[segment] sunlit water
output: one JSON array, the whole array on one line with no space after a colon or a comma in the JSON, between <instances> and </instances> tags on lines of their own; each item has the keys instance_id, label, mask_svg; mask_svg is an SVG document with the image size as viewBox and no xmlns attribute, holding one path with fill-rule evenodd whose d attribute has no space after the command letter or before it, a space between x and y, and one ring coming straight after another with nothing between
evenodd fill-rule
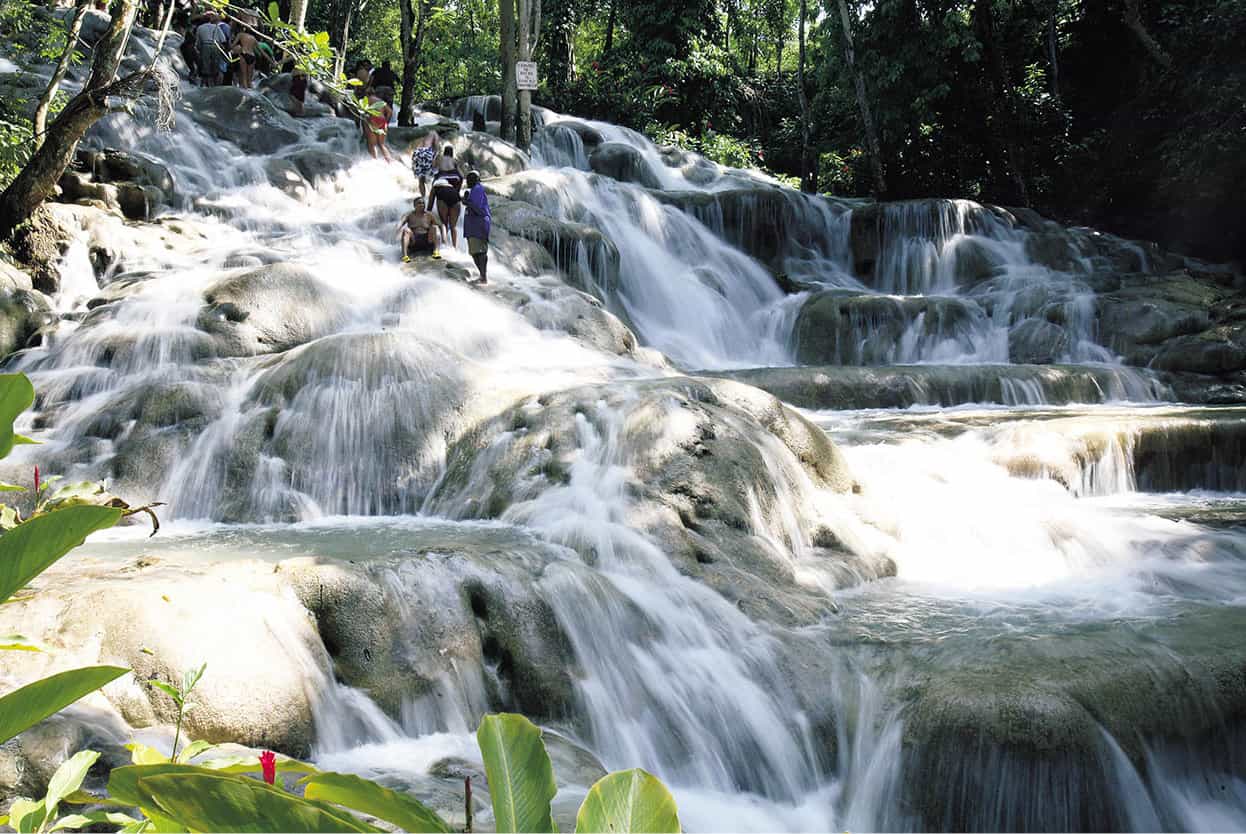
<instances>
[{"instance_id":1,"label":"sunlit water","mask_svg":"<svg viewBox=\"0 0 1246 834\"><path fill-rule=\"evenodd\" d=\"M551 608L577 662L574 715L551 726L551 749L581 750L607 768L646 767L673 786L687 830L853 830L921 827L1215 829L1246 827L1242 756L1202 738L1158 739L1119 723L1113 704L1089 702L1078 754L1044 761L956 734L922 711L980 696L1069 699L1108 692L1115 667L1187 694L1190 713L1217 708L1199 689L1218 643L1244 626L1246 518L1237 411L1123 404L1089 408L1016 407L811 414L841 446L861 490L841 495L818 488L776 439L759 444L782 511L755 514L746 533L780 554L798 587L825 599L826 615L795 628L756 622L705 584L681 574L659 544L630 523L638 451L621 417L603 404L576 417L573 464L564 484L520 494L497 522L473 522L437 494L449 441L518 399L584 384L669 375L662 363L605 355L560 332L541 329L503 301L445 278L414 277L399 264L394 231L415 187L407 166L360 160L297 200L268 185L261 164L182 117L172 136L117 119L100 130L106 141L155 154L172 166L200 239L171 250L138 238L125 270L157 272L100 313L81 306L99 290L84 243L66 252L58 309L75 315L10 366L30 373L40 393L39 459L74 477L101 477L136 441L154 460L157 442L175 443L147 484L171 523L151 542L126 528L95 537L77 558L118 560L154 555L176 562L298 558L419 565L425 572L387 572L386 591L417 606L458 591L438 554L459 553L484 574L500 552L533 566L532 591ZM764 265L735 245L719 204L685 213L643 188L592 175L583 141L550 113L536 152L545 210L604 230L620 251L619 283L594 287L645 343L686 367L719 368L792 364L794 321L807 294L784 295L771 275L777 267L817 288L888 298L949 297L961 313L947 328L916 317L883 346L870 319L845 321L842 364L1008 362L1008 330L1030 317L1057 315L1072 335L1062 360L1116 364L1096 339L1081 273L1052 271L1028 260L1023 233L971 202L889 207L884 220L893 235L871 286L851 277L847 242L851 207L781 192L805 239L778 246L776 263ZM366 695L319 676L317 762L373 776L452 806L458 782L444 774L447 758L479 765L471 732L499 683L495 668L455 668L436 691L387 716ZM214 356L200 329L204 293L239 256L258 255L306 267L326 288L313 309L327 323L310 343L278 355ZM155 385L211 392L212 405L187 437L131 439L129 425L101 426ZM590 122L604 139L636 149L665 190L711 194L776 184L730 171L701 186L637 133ZM818 525L866 564L891 564L893 577L845 584L812 541ZM306 145L358 154L352 131L328 118L291 123ZM957 284L957 260L972 243L996 272L971 290ZM586 768L560 768L560 808L573 807L587 787ZM496 258L490 268L496 283L536 299L537 285ZM796 690L793 664L816 668L816 699ZM466 251L445 249L448 262L472 270ZM835 719L815 728L810 702Z\"/></svg>"}]
</instances>

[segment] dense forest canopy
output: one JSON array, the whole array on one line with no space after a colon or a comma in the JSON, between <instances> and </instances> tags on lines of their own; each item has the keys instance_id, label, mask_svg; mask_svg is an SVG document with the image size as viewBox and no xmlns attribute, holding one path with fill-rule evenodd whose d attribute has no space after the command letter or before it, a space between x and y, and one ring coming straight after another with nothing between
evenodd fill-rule
<instances>
[{"instance_id":1,"label":"dense forest canopy","mask_svg":"<svg viewBox=\"0 0 1246 834\"><path fill-rule=\"evenodd\" d=\"M1236 0L808 0L544 0L537 53L543 83L533 102L559 110L622 123L663 139L689 145L729 164L752 164L800 178L803 135L798 85L802 4L805 17L805 89L809 102L809 163L820 191L852 196L876 192L853 72L859 72L876 127L888 197L957 196L1030 206L1070 222L1089 223L1218 258L1242 258L1243 195L1246 185L1246 4ZM498 4L484 0L441 0L432 5L417 75L417 99L441 99L500 89ZM362 0L347 56L400 62L399 4L418 0ZM332 1L312 0L311 18L332 31ZM856 55L855 68L847 64L841 4L847 14Z\"/></svg>"},{"instance_id":2,"label":"dense forest canopy","mask_svg":"<svg viewBox=\"0 0 1246 834\"><path fill-rule=\"evenodd\" d=\"M1238 0L590 0L524 0L540 17L534 53L542 72L533 104L617 123L701 152L724 164L761 167L808 188L842 196L957 197L1032 207L1067 223L1085 223L1214 259L1246 257L1242 232L1246 183L1246 3ZM306 29L327 32L349 68L359 58L413 71L409 101L446 104L459 96L502 92L501 9L519 5L511 0L296 0L305 6Z\"/></svg>"}]
</instances>

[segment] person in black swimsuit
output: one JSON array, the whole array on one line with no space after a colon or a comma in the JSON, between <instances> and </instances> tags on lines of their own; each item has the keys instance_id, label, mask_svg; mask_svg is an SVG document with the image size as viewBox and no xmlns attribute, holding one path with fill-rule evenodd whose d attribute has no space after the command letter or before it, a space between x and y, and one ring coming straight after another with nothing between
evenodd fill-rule
<instances>
[{"instance_id":1,"label":"person in black swimsuit","mask_svg":"<svg viewBox=\"0 0 1246 834\"><path fill-rule=\"evenodd\" d=\"M463 177L455 158L452 146L446 145L442 155L434 164L434 178L432 192L430 198L430 209L435 203L438 215L444 227L449 230L453 247L457 249L458 230L457 223L461 210L461 196Z\"/></svg>"}]
</instances>

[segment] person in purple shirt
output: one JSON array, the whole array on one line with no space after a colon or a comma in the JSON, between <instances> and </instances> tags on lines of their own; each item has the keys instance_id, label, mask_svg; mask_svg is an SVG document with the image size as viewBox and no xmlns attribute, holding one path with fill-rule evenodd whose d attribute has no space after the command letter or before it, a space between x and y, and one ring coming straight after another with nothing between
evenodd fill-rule
<instances>
[{"instance_id":1,"label":"person in purple shirt","mask_svg":"<svg viewBox=\"0 0 1246 834\"><path fill-rule=\"evenodd\" d=\"M467 174L466 183L468 189L463 198L464 211L463 232L467 240L468 250L478 268L480 276L479 284L487 284L488 243L491 227L491 214L486 193L477 171L473 170Z\"/></svg>"}]
</instances>

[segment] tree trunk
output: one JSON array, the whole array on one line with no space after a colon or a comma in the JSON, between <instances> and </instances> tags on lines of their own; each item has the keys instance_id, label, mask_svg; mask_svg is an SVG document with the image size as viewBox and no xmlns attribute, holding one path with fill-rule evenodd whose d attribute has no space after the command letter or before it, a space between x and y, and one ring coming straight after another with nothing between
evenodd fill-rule
<instances>
[{"instance_id":1,"label":"tree trunk","mask_svg":"<svg viewBox=\"0 0 1246 834\"><path fill-rule=\"evenodd\" d=\"M305 26L305 21L308 3L308 0L291 0L288 22L300 32L304 30Z\"/></svg>"},{"instance_id":2,"label":"tree trunk","mask_svg":"<svg viewBox=\"0 0 1246 834\"><path fill-rule=\"evenodd\" d=\"M518 56L520 61L531 61L532 52L536 42L540 23L540 0L518 0L519 9L518 32ZM518 90L517 146L526 151L530 148L532 132L531 105L532 90Z\"/></svg>"},{"instance_id":3,"label":"tree trunk","mask_svg":"<svg viewBox=\"0 0 1246 834\"><path fill-rule=\"evenodd\" d=\"M1155 39L1150 33L1142 19L1138 0L1125 0L1125 10L1124 19L1126 24L1133 32L1150 57L1165 69L1172 69L1172 58Z\"/></svg>"},{"instance_id":4,"label":"tree trunk","mask_svg":"<svg viewBox=\"0 0 1246 834\"><path fill-rule=\"evenodd\" d=\"M800 0L799 13L798 48L798 66L797 70L798 94L801 116L802 141L801 152L801 190L810 193L817 193L817 167L812 158L812 143L811 138L812 130L810 109L806 88L805 66L806 62L806 47L805 38L807 11L807 0Z\"/></svg>"},{"instance_id":5,"label":"tree trunk","mask_svg":"<svg viewBox=\"0 0 1246 834\"><path fill-rule=\"evenodd\" d=\"M516 142L516 123L515 32L516 27L515 14L515 0L499 0L500 20L500 56L503 68L503 77L501 125L501 134L503 139L510 142Z\"/></svg>"},{"instance_id":6,"label":"tree trunk","mask_svg":"<svg viewBox=\"0 0 1246 834\"><path fill-rule=\"evenodd\" d=\"M343 74L351 21L355 6L355 0L337 0L332 6L334 13L332 39L332 44L336 50L334 75L339 77Z\"/></svg>"},{"instance_id":7,"label":"tree trunk","mask_svg":"<svg viewBox=\"0 0 1246 834\"><path fill-rule=\"evenodd\" d=\"M1059 73L1059 47L1057 23L1057 3L1053 2L1049 14L1047 30L1047 43L1050 71L1050 90L1053 97L1058 100L1060 96Z\"/></svg>"},{"instance_id":8,"label":"tree trunk","mask_svg":"<svg viewBox=\"0 0 1246 834\"><path fill-rule=\"evenodd\" d=\"M59 86L67 71L76 48L86 12L90 7L90 0L78 0L68 33L65 47L59 59L48 85L39 100L33 118L33 143L36 150L43 144L49 110Z\"/></svg>"},{"instance_id":9,"label":"tree trunk","mask_svg":"<svg viewBox=\"0 0 1246 834\"><path fill-rule=\"evenodd\" d=\"M409 126L414 125L414 105L415 77L422 60L422 42L428 17L430 13L432 0L419 0L418 8L411 4L417 0L399 0L401 16L401 40L403 47L402 89L398 120L400 125ZM412 32L414 18L414 35Z\"/></svg>"},{"instance_id":10,"label":"tree trunk","mask_svg":"<svg viewBox=\"0 0 1246 834\"><path fill-rule=\"evenodd\" d=\"M781 38L775 40L775 54L776 58L775 69L775 76L777 80L781 75L782 53L783 46L783 42Z\"/></svg>"},{"instance_id":11,"label":"tree trunk","mask_svg":"<svg viewBox=\"0 0 1246 834\"><path fill-rule=\"evenodd\" d=\"M1028 192L1023 175L1022 155L1017 137L1020 131L1019 116L1014 106L1012 88L996 41L991 0L975 0L972 14L976 33L981 43L992 81L993 99L991 110L996 114L994 129L999 136L1003 147L1003 166L1014 192L1007 197L1023 206L1029 206Z\"/></svg>"},{"instance_id":12,"label":"tree trunk","mask_svg":"<svg viewBox=\"0 0 1246 834\"><path fill-rule=\"evenodd\" d=\"M613 45L617 12L616 10L617 0L610 0L607 21L607 25L604 46L604 51L608 52L613 49Z\"/></svg>"},{"instance_id":13,"label":"tree trunk","mask_svg":"<svg viewBox=\"0 0 1246 834\"><path fill-rule=\"evenodd\" d=\"M83 88L66 106L47 129L43 143L0 197L0 239L8 239L16 227L27 218L53 193L58 181L70 163L79 141L95 122L107 112L107 97L116 91L113 84L137 11L136 0L116 0L108 29L95 45L90 74Z\"/></svg>"},{"instance_id":14,"label":"tree trunk","mask_svg":"<svg viewBox=\"0 0 1246 834\"><path fill-rule=\"evenodd\" d=\"M852 35L851 20L846 0L838 0L845 50L845 59L854 81L856 96L865 134L874 182L875 196L882 199L887 193L879 140L862 75L856 66Z\"/></svg>"}]
</instances>

